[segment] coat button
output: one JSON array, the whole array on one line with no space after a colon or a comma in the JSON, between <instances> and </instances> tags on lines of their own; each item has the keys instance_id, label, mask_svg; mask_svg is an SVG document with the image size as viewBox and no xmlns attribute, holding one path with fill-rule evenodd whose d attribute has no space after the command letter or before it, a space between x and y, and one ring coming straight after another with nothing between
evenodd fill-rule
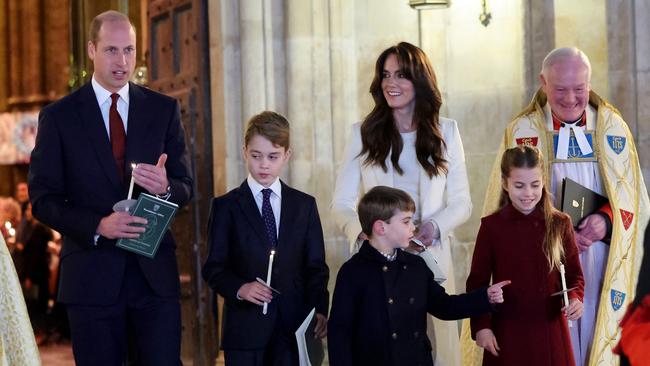
<instances>
[{"instance_id":1,"label":"coat button","mask_svg":"<svg viewBox=\"0 0 650 366\"><path fill-rule=\"evenodd\" d=\"M415 302L415 300L412 296L409 300L410 305L411 304L414 304Z\"/></svg>"},{"instance_id":2,"label":"coat button","mask_svg":"<svg viewBox=\"0 0 650 366\"><path fill-rule=\"evenodd\" d=\"M391 298L388 299L388 304L393 304L394 302L395 301Z\"/></svg>"},{"instance_id":3,"label":"coat button","mask_svg":"<svg viewBox=\"0 0 650 366\"><path fill-rule=\"evenodd\" d=\"M407 269L407 265L403 265L403 269Z\"/></svg>"},{"instance_id":4,"label":"coat button","mask_svg":"<svg viewBox=\"0 0 650 366\"><path fill-rule=\"evenodd\" d=\"M385 264L382 268L383 273L384 272L387 272L388 270L388 268Z\"/></svg>"},{"instance_id":5,"label":"coat button","mask_svg":"<svg viewBox=\"0 0 650 366\"><path fill-rule=\"evenodd\" d=\"M399 337L398 336L397 332L393 332L395 333L392 333L391 337L393 337L391 338L395 340Z\"/></svg>"},{"instance_id":6,"label":"coat button","mask_svg":"<svg viewBox=\"0 0 650 366\"><path fill-rule=\"evenodd\" d=\"M413 333L414 337L414 338L418 338L419 337L419 333L420 332L416 331Z\"/></svg>"}]
</instances>

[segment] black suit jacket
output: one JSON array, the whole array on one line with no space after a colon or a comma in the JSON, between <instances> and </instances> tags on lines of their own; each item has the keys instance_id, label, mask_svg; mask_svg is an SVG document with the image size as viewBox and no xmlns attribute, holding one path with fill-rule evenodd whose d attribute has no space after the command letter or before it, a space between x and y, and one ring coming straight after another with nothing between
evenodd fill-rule
<instances>
[{"instance_id":1,"label":"black suit jacket","mask_svg":"<svg viewBox=\"0 0 650 366\"><path fill-rule=\"evenodd\" d=\"M399 250L395 261L390 262L366 241L355 255L341 267L337 276L328 328L328 349L330 366L344 366L433 365L431 354L431 345L426 333L428 313L444 320L453 320L481 314L491 310L486 288L459 295L448 295L442 286L436 283L432 272L420 257Z\"/></svg>"},{"instance_id":2,"label":"black suit jacket","mask_svg":"<svg viewBox=\"0 0 650 366\"><path fill-rule=\"evenodd\" d=\"M209 254L203 269L203 277L215 291L224 297L222 349L257 349L265 347L275 326L286 333L294 333L313 306L319 314L327 315L329 297L327 289L329 270L325 262L323 235L315 199L282 183L281 212L278 241L272 270L271 285L281 292L268 306L268 315L263 315L261 306L236 298L237 292L242 285L259 277L266 280L271 245L265 230L261 215L248 184L245 180L241 186L213 200L208 231Z\"/></svg>"},{"instance_id":3,"label":"black suit jacket","mask_svg":"<svg viewBox=\"0 0 650 366\"><path fill-rule=\"evenodd\" d=\"M133 84L129 88L129 104L124 182L120 181L99 106L91 84L87 83L77 91L44 108L40 114L35 148L32 152L29 175L29 188L34 214L40 221L63 234L59 296L59 301L70 304L105 305L115 303L122 283L127 255L135 255L115 247L115 241L100 236L95 246L94 237L101 218L111 214L114 203L126 198L128 190L131 162L156 164L161 153L168 153L166 168L172 194L170 200L182 206L190 200L192 193L192 182L178 104L174 99ZM160 296L179 296L179 283L174 241L169 232L164 236L155 259L137 256L137 260L152 289ZM134 198L141 192L136 184Z\"/></svg>"}]
</instances>

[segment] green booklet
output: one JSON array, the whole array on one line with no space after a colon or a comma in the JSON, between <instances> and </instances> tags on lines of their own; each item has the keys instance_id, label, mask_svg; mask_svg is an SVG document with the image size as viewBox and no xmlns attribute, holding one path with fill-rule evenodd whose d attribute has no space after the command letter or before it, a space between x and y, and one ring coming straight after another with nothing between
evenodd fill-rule
<instances>
[{"instance_id":1,"label":"green booklet","mask_svg":"<svg viewBox=\"0 0 650 366\"><path fill-rule=\"evenodd\" d=\"M178 205L158 198L149 194L141 193L135 205L132 215L145 218L147 221L147 225L133 224L135 226L144 226L146 230L136 239L130 239L122 238L117 241L116 246L150 258L154 258L164 234L168 229L175 214L178 209Z\"/></svg>"}]
</instances>

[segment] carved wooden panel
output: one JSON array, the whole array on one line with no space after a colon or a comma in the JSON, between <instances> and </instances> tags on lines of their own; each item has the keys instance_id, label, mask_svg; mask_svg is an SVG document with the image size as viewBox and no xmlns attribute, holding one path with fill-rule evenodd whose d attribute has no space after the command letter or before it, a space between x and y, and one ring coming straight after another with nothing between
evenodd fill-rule
<instances>
[{"instance_id":1,"label":"carved wooden panel","mask_svg":"<svg viewBox=\"0 0 650 366\"><path fill-rule=\"evenodd\" d=\"M200 275L200 269L205 259L207 222L213 185L209 99L209 73L207 59L207 16L204 1L196 0L149 1L147 13L149 41L148 51L149 87L178 99L181 107L182 121L185 129L187 146L190 154L194 176L194 199L179 212L173 225L173 231L178 245L177 252L181 282L182 300L181 298L183 328L181 349L183 361L197 365L212 365L216 356L217 344L214 326L211 315L211 301L207 287Z\"/></svg>"}]
</instances>

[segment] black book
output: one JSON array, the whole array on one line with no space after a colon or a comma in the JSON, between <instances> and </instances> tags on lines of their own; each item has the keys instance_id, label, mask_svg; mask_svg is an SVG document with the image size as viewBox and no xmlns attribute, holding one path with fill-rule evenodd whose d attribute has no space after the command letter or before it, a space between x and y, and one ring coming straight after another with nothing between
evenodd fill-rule
<instances>
[{"instance_id":1,"label":"black book","mask_svg":"<svg viewBox=\"0 0 650 366\"><path fill-rule=\"evenodd\" d=\"M577 227L582 220L595 212L608 202L607 198L591 190L568 178L564 178L562 188L562 192L561 211L567 213L571 218L573 225Z\"/></svg>"}]
</instances>

